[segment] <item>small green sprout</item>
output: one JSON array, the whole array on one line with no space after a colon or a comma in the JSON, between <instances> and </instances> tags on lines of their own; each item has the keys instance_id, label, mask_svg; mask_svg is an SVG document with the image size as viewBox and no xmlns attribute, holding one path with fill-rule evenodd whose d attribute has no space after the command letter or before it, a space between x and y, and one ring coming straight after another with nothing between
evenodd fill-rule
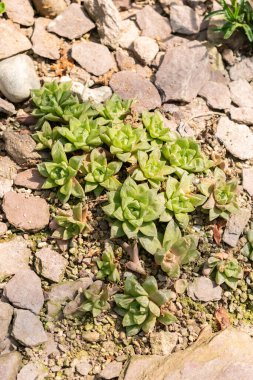
<instances>
[{"instance_id":1,"label":"small green sprout","mask_svg":"<svg viewBox=\"0 0 253 380\"><path fill-rule=\"evenodd\" d=\"M243 278L243 271L236 259L228 257L222 259L218 257L213 256L208 259L207 264L211 270L210 274L217 284L220 285L224 283L229 287L235 290L237 286L238 281Z\"/></svg>"},{"instance_id":2,"label":"small green sprout","mask_svg":"<svg viewBox=\"0 0 253 380\"><path fill-rule=\"evenodd\" d=\"M97 265L99 270L96 275L96 279L102 280L107 279L112 282L118 282L120 281L120 277L116 262L115 263L115 258L113 250L111 245L107 244L104 253L103 251L102 259L97 261Z\"/></svg>"},{"instance_id":3,"label":"small green sprout","mask_svg":"<svg viewBox=\"0 0 253 380\"><path fill-rule=\"evenodd\" d=\"M137 279L132 275L125 280L124 289L124 294L115 295L114 299L117 306L115 310L123 319L122 323L126 330L128 336L132 336L138 334L138 332L142 330L146 333L150 332L155 327L156 321L160 322L161 324L168 325L177 321L176 317L166 310L165 305L170 299L170 291L158 290L157 280L152 276L147 278L141 286Z\"/></svg>"},{"instance_id":4,"label":"small green sprout","mask_svg":"<svg viewBox=\"0 0 253 380\"><path fill-rule=\"evenodd\" d=\"M79 203L71 208L71 213L64 211L60 211L54 219L58 227L53 233L52 237L58 239L68 240L81 234L87 227L87 207L83 208L82 203Z\"/></svg>"},{"instance_id":5,"label":"small green sprout","mask_svg":"<svg viewBox=\"0 0 253 380\"><path fill-rule=\"evenodd\" d=\"M83 291L83 300L81 304L77 310L85 314L89 313L95 318L101 314L104 311L108 310L110 307L109 301L108 303L109 295L108 288L104 286L102 282L98 280L89 286L89 288Z\"/></svg>"},{"instance_id":6,"label":"small green sprout","mask_svg":"<svg viewBox=\"0 0 253 380\"><path fill-rule=\"evenodd\" d=\"M5 3L1 2L0 3L0 14L3 14L6 10L6 8Z\"/></svg>"}]
</instances>

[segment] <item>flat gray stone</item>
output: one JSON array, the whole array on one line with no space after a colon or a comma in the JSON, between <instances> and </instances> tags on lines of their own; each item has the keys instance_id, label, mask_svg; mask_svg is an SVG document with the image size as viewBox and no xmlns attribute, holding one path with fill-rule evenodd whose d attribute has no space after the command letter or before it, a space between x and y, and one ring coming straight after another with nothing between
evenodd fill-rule
<instances>
[{"instance_id":1,"label":"flat gray stone","mask_svg":"<svg viewBox=\"0 0 253 380\"><path fill-rule=\"evenodd\" d=\"M243 124L239 124L235 123L226 117L221 117L218 123L217 131L215 136L221 141L229 152L234 156L242 160L253 159L253 134L250 129L250 128Z\"/></svg>"},{"instance_id":2,"label":"flat gray stone","mask_svg":"<svg viewBox=\"0 0 253 380\"><path fill-rule=\"evenodd\" d=\"M193 282L189 284L187 291L189 298L190 296L193 300L204 301L202 302L216 301L220 300L222 296L222 288L218 285L217 285L210 279L206 277L197 277Z\"/></svg>"},{"instance_id":3,"label":"flat gray stone","mask_svg":"<svg viewBox=\"0 0 253 380\"><path fill-rule=\"evenodd\" d=\"M25 100L30 97L31 90L40 88L40 82L35 70L34 64L32 59L28 55L21 54L4 60L0 62L0 91L4 94L6 98L12 102L17 103ZM16 36L16 30L12 31L12 35ZM0 34L1 32L1 19L0 21ZM1 46L0 48L0 60L1 58Z\"/></svg>"},{"instance_id":4,"label":"flat gray stone","mask_svg":"<svg viewBox=\"0 0 253 380\"><path fill-rule=\"evenodd\" d=\"M118 378L122 370L123 365L122 364L121 362L113 361L111 363L107 364L103 370L99 374L102 379L110 380L111 379Z\"/></svg>"},{"instance_id":5,"label":"flat gray stone","mask_svg":"<svg viewBox=\"0 0 253 380\"><path fill-rule=\"evenodd\" d=\"M64 257L57 252L53 250L50 248L42 248L41 250L37 251L35 255L36 257L36 269L39 274L44 277L54 282L58 282L62 281L68 262Z\"/></svg>"},{"instance_id":6,"label":"flat gray stone","mask_svg":"<svg viewBox=\"0 0 253 380\"><path fill-rule=\"evenodd\" d=\"M4 280L8 277L15 274L20 270L29 268L29 260L31 253L30 249L27 246L27 241L20 236L18 236L9 241L0 243L0 281Z\"/></svg>"},{"instance_id":7,"label":"flat gray stone","mask_svg":"<svg viewBox=\"0 0 253 380\"><path fill-rule=\"evenodd\" d=\"M237 244L241 234L242 234L244 229L248 223L251 215L251 211L252 210L244 208L246 209L241 209L236 213L232 215L231 216L226 226L222 239L225 243L232 247L236 247Z\"/></svg>"},{"instance_id":8,"label":"flat gray stone","mask_svg":"<svg viewBox=\"0 0 253 380\"><path fill-rule=\"evenodd\" d=\"M231 94L232 102L239 106L240 107L253 107L253 89L251 85L244 79L239 79L235 81L229 83L229 85Z\"/></svg>"},{"instance_id":9,"label":"flat gray stone","mask_svg":"<svg viewBox=\"0 0 253 380\"><path fill-rule=\"evenodd\" d=\"M197 95L210 78L210 69L207 49L197 41L193 41L183 45L167 49L165 56L160 67L157 72L155 84L161 91L163 102L174 101L178 101L191 102Z\"/></svg>"},{"instance_id":10,"label":"flat gray stone","mask_svg":"<svg viewBox=\"0 0 253 380\"><path fill-rule=\"evenodd\" d=\"M13 313L13 307L7 303L0 301L0 342L1 342L7 337L9 329L10 324L12 319Z\"/></svg>"},{"instance_id":11,"label":"flat gray stone","mask_svg":"<svg viewBox=\"0 0 253 380\"><path fill-rule=\"evenodd\" d=\"M0 114L1 112L11 116L12 115L16 113L15 106L11 103L1 98L0 99Z\"/></svg>"},{"instance_id":12,"label":"flat gray stone","mask_svg":"<svg viewBox=\"0 0 253 380\"><path fill-rule=\"evenodd\" d=\"M237 107L231 106L230 109L230 115L231 119L239 123L242 123L248 125L253 125L253 108L249 107Z\"/></svg>"},{"instance_id":13,"label":"flat gray stone","mask_svg":"<svg viewBox=\"0 0 253 380\"><path fill-rule=\"evenodd\" d=\"M99 76L104 74L114 67L116 66L115 60L107 47L93 42L83 41L73 45L72 50L72 56L75 61L83 68L90 73Z\"/></svg>"},{"instance_id":14,"label":"flat gray stone","mask_svg":"<svg viewBox=\"0 0 253 380\"><path fill-rule=\"evenodd\" d=\"M24 26L32 26L34 23L34 11L29 0L5 0L6 10L7 15L9 19L16 23L20 24Z\"/></svg>"},{"instance_id":15,"label":"flat gray stone","mask_svg":"<svg viewBox=\"0 0 253 380\"><path fill-rule=\"evenodd\" d=\"M41 176L37 168L32 168L18 173L15 179L14 184L17 186L19 186L34 190L39 190L41 189L44 182L45 182L45 178Z\"/></svg>"},{"instance_id":16,"label":"flat gray stone","mask_svg":"<svg viewBox=\"0 0 253 380\"><path fill-rule=\"evenodd\" d=\"M19 53L27 51L31 48L31 44L29 40L10 20L6 20L2 18L0 20L0 33L1 37L0 52L0 60L10 57ZM0 63L0 78L1 76L2 68ZM1 88L1 92L3 92Z\"/></svg>"},{"instance_id":17,"label":"flat gray stone","mask_svg":"<svg viewBox=\"0 0 253 380\"><path fill-rule=\"evenodd\" d=\"M244 189L248 192L250 196L253 196L253 167L249 167L251 168L243 168L242 172L243 178L243 189Z\"/></svg>"},{"instance_id":18,"label":"flat gray stone","mask_svg":"<svg viewBox=\"0 0 253 380\"><path fill-rule=\"evenodd\" d=\"M49 23L48 27L48 31L55 33L60 36L67 38L71 40L81 38L85 34L95 27L95 25L87 16L80 5L72 3L59 15L55 19Z\"/></svg>"},{"instance_id":19,"label":"flat gray stone","mask_svg":"<svg viewBox=\"0 0 253 380\"><path fill-rule=\"evenodd\" d=\"M47 335L40 320L38 316L35 315L31 312L27 310L15 309L14 313L14 317L12 335L18 342L27 347L34 347L42 344L47 342Z\"/></svg>"},{"instance_id":20,"label":"flat gray stone","mask_svg":"<svg viewBox=\"0 0 253 380\"><path fill-rule=\"evenodd\" d=\"M44 297L41 285L41 281L34 271L28 269L18 271L14 276L7 284L4 289L4 295L14 307L29 310L36 314L38 314L43 306L44 301Z\"/></svg>"},{"instance_id":21,"label":"flat gray stone","mask_svg":"<svg viewBox=\"0 0 253 380\"><path fill-rule=\"evenodd\" d=\"M10 193L5 194L3 202L3 210L9 223L13 225L15 228L26 231L40 231L48 225L50 216L49 211L49 206L45 200L39 197L36 197L32 195L28 196L27 194L12 192L8 192Z\"/></svg>"},{"instance_id":22,"label":"flat gray stone","mask_svg":"<svg viewBox=\"0 0 253 380\"><path fill-rule=\"evenodd\" d=\"M22 357L20 353L16 351L6 354L0 356L0 379L5 380L16 380L18 372L21 367L22 363Z\"/></svg>"},{"instance_id":23,"label":"flat gray stone","mask_svg":"<svg viewBox=\"0 0 253 380\"><path fill-rule=\"evenodd\" d=\"M190 35L198 33L200 30L201 20L199 16L193 9L188 6L184 5L179 5L171 3L173 4L170 7L170 22L173 33L177 33L181 34Z\"/></svg>"},{"instance_id":24,"label":"flat gray stone","mask_svg":"<svg viewBox=\"0 0 253 380\"><path fill-rule=\"evenodd\" d=\"M178 341L178 336L177 332L161 331L157 332L154 332L150 334L150 339L151 351L153 355L169 355L174 349Z\"/></svg>"},{"instance_id":25,"label":"flat gray stone","mask_svg":"<svg viewBox=\"0 0 253 380\"><path fill-rule=\"evenodd\" d=\"M202 88L199 92L199 96L203 97L207 102L208 105L214 109L223 110L227 109L230 107L231 101L230 93L229 89L225 84L212 81L208 81Z\"/></svg>"},{"instance_id":26,"label":"flat gray stone","mask_svg":"<svg viewBox=\"0 0 253 380\"><path fill-rule=\"evenodd\" d=\"M231 67L229 72L230 74L230 78L235 81L236 80L243 79L248 81L252 81L253 79L253 58L245 58L240 62L236 63L235 65Z\"/></svg>"},{"instance_id":27,"label":"flat gray stone","mask_svg":"<svg viewBox=\"0 0 253 380\"><path fill-rule=\"evenodd\" d=\"M148 79L144 78L138 74L130 71L120 71L120 72L113 74L110 81L110 85L113 91L117 94L124 99L136 99L137 101L134 107L140 112L145 109L151 110L157 108L161 106L161 99L159 93L155 87Z\"/></svg>"},{"instance_id":28,"label":"flat gray stone","mask_svg":"<svg viewBox=\"0 0 253 380\"><path fill-rule=\"evenodd\" d=\"M42 57L54 60L60 59L60 49L62 42L58 37L51 33L47 32L47 27L51 20L44 18L37 18L35 22L34 31L31 40L33 45L33 49L34 53Z\"/></svg>"},{"instance_id":29,"label":"flat gray stone","mask_svg":"<svg viewBox=\"0 0 253 380\"><path fill-rule=\"evenodd\" d=\"M162 16L157 12L149 5L146 6L136 13L136 20L138 25L142 32L141 34L144 36L159 40L163 42L167 41L171 35L171 28L170 23L168 18Z\"/></svg>"}]
</instances>

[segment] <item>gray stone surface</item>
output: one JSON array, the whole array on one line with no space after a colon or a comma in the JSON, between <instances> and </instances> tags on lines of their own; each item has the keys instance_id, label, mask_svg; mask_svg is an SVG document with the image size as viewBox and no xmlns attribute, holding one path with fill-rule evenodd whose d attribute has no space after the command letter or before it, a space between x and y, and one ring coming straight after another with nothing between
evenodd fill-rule
<instances>
[{"instance_id":1,"label":"gray stone surface","mask_svg":"<svg viewBox=\"0 0 253 380\"><path fill-rule=\"evenodd\" d=\"M16 23L20 24L24 26L32 26L34 23L34 11L29 0L5 0L6 10L7 15L9 19Z\"/></svg>"},{"instance_id":2,"label":"gray stone surface","mask_svg":"<svg viewBox=\"0 0 253 380\"><path fill-rule=\"evenodd\" d=\"M138 74L130 71L122 71L112 75L110 82L111 89L124 99L131 99L136 98L137 102L134 107L139 111L143 110L145 108L149 110L154 109L160 107L161 103L160 95L154 85L148 80L144 78Z\"/></svg>"},{"instance_id":3,"label":"gray stone surface","mask_svg":"<svg viewBox=\"0 0 253 380\"><path fill-rule=\"evenodd\" d=\"M22 357L20 353L18 352L10 352L12 353L5 354L0 356L0 379L3 380L16 380L18 372L21 367L22 363Z\"/></svg>"},{"instance_id":4,"label":"gray stone surface","mask_svg":"<svg viewBox=\"0 0 253 380\"><path fill-rule=\"evenodd\" d=\"M202 88L199 92L199 95L204 98L207 102L208 105L212 108L220 110L228 109L230 107L231 101L230 93L229 89L225 84L212 81L208 81Z\"/></svg>"},{"instance_id":5,"label":"gray stone surface","mask_svg":"<svg viewBox=\"0 0 253 380\"><path fill-rule=\"evenodd\" d=\"M230 115L231 119L239 123L242 123L248 125L253 125L253 108L249 107L237 107L231 106L230 109Z\"/></svg>"},{"instance_id":6,"label":"gray stone surface","mask_svg":"<svg viewBox=\"0 0 253 380\"><path fill-rule=\"evenodd\" d=\"M0 20L0 33L1 37L0 52L0 60L10 57L19 53L27 51L31 48L31 44L28 38L20 31L18 27L9 20L6 20L2 18ZM1 73L2 71L2 67L0 63L0 78L2 77ZM2 90L0 86L1 92Z\"/></svg>"},{"instance_id":7,"label":"gray stone surface","mask_svg":"<svg viewBox=\"0 0 253 380\"><path fill-rule=\"evenodd\" d=\"M243 168L242 172L243 178L243 188L248 192L250 196L253 196L253 167L249 167L251 168Z\"/></svg>"},{"instance_id":8,"label":"gray stone surface","mask_svg":"<svg viewBox=\"0 0 253 380\"><path fill-rule=\"evenodd\" d=\"M14 181L14 185L19 186L34 190L39 190L41 189L44 182L45 182L45 178L41 176L37 168L33 168L23 171L19 172L16 177Z\"/></svg>"},{"instance_id":9,"label":"gray stone surface","mask_svg":"<svg viewBox=\"0 0 253 380\"><path fill-rule=\"evenodd\" d=\"M0 301L0 342L1 342L7 337L9 329L10 324L12 319L13 313L13 307L7 303Z\"/></svg>"},{"instance_id":10,"label":"gray stone surface","mask_svg":"<svg viewBox=\"0 0 253 380\"><path fill-rule=\"evenodd\" d=\"M36 257L36 269L39 274L44 277L54 282L58 282L62 281L68 262L64 257L57 252L50 248L42 248L41 250L37 251L35 255Z\"/></svg>"},{"instance_id":11,"label":"gray stone surface","mask_svg":"<svg viewBox=\"0 0 253 380\"><path fill-rule=\"evenodd\" d=\"M244 79L239 79L235 81L229 83L229 85L231 94L232 102L239 106L240 107L253 107L253 89L251 85Z\"/></svg>"},{"instance_id":12,"label":"gray stone surface","mask_svg":"<svg viewBox=\"0 0 253 380\"><path fill-rule=\"evenodd\" d=\"M43 306L44 301L44 297L43 292L41 285L41 281L34 271L29 269L18 271L14 276L7 284L4 289L4 295L14 307L29 310L36 314L38 314Z\"/></svg>"},{"instance_id":13,"label":"gray stone surface","mask_svg":"<svg viewBox=\"0 0 253 380\"><path fill-rule=\"evenodd\" d=\"M158 71L157 71L155 84L160 90L162 95L162 99L164 102L173 101L180 101L189 102L193 100L209 79L210 73L209 63L207 49L197 41L193 41L177 47L167 49L164 59Z\"/></svg>"},{"instance_id":14,"label":"gray stone surface","mask_svg":"<svg viewBox=\"0 0 253 380\"><path fill-rule=\"evenodd\" d=\"M33 49L34 53L42 57L54 60L60 59L60 49L62 42L57 36L47 31L47 27L50 21L48 19L40 17L36 19L35 24L34 31L31 40L33 45Z\"/></svg>"},{"instance_id":15,"label":"gray stone surface","mask_svg":"<svg viewBox=\"0 0 253 380\"><path fill-rule=\"evenodd\" d=\"M87 16L80 5L72 3L59 15L55 19L49 23L48 27L48 31L55 33L60 36L67 38L71 40L81 38L85 34L95 27L95 25Z\"/></svg>"},{"instance_id":16,"label":"gray stone surface","mask_svg":"<svg viewBox=\"0 0 253 380\"><path fill-rule=\"evenodd\" d=\"M29 268L28 264L31 253L30 249L27 246L27 241L22 238L21 236L17 236L9 241L0 243L0 281L2 281L6 278L16 273L20 270Z\"/></svg>"},{"instance_id":17,"label":"gray stone surface","mask_svg":"<svg viewBox=\"0 0 253 380\"><path fill-rule=\"evenodd\" d=\"M139 60L145 64L149 65L154 59L156 55L159 51L159 47L155 40L149 37L141 36L137 38L136 38L133 45L133 49L135 53Z\"/></svg>"},{"instance_id":18,"label":"gray stone surface","mask_svg":"<svg viewBox=\"0 0 253 380\"><path fill-rule=\"evenodd\" d=\"M251 209L241 208L238 212L232 215L231 216L226 226L222 239L225 243L232 247L236 247L237 244L241 234L242 234L244 229L249 221L251 214Z\"/></svg>"},{"instance_id":19,"label":"gray stone surface","mask_svg":"<svg viewBox=\"0 0 253 380\"><path fill-rule=\"evenodd\" d=\"M34 347L42 344L47 341L47 335L40 320L38 316L35 315L31 312L27 310L15 309L14 312L14 319L13 323L12 336L20 343L25 346L30 347Z\"/></svg>"},{"instance_id":20,"label":"gray stone surface","mask_svg":"<svg viewBox=\"0 0 253 380\"><path fill-rule=\"evenodd\" d=\"M223 143L228 151L234 156L242 160L245 160L253 158L253 134L250 129L250 128L243 124L239 124L235 123L225 116L220 118L217 129L216 133L216 137Z\"/></svg>"},{"instance_id":21,"label":"gray stone surface","mask_svg":"<svg viewBox=\"0 0 253 380\"><path fill-rule=\"evenodd\" d=\"M151 351L153 355L169 355L174 349L178 341L178 336L177 332L164 331L160 331L158 332L154 332L150 334L150 339Z\"/></svg>"},{"instance_id":22,"label":"gray stone surface","mask_svg":"<svg viewBox=\"0 0 253 380\"><path fill-rule=\"evenodd\" d=\"M35 70L35 68L32 59L26 55L22 54L4 60L0 62L0 90L5 96L9 100L16 103L26 100L30 95L31 89L38 89L40 86L40 82ZM15 31L9 32L16 36ZM0 60L1 58L1 46L0 48ZM1 23L0 25L0 34L1 32Z\"/></svg>"},{"instance_id":23,"label":"gray stone surface","mask_svg":"<svg viewBox=\"0 0 253 380\"><path fill-rule=\"evenodd\" d=\"M39 197L36 197L32 195L29 196L25 194L13 192L8 192L10 193L5 194L3 202L3 210L9 223L16 227L15 228L26 231L40 231L48 225L49 221L49 206L45 200Z\"/></svg>"},{"instance_id":24,"label":"gray stone surface","mask_svg":"<svg viewBox=\"0 0 253 380\"><path fill-rule=\"evenodd\" d=\"M80 64L80 66L89 72L97 76L102 75L109 71L111 69L116 66L115 61L109 50L106 46L92 42L82 41L73 45L72 50L72 56L75 61Z\"/></svg>"},{"instance_id":25,"label":"gray stone surface","mask_svg":"<svg viewBox=\"0 0 253 380\"><path fill-rule=\"evenodd\" d=\"M141 34L150 38L157 39L164 42L168 40L171 34L171 27L168 18L162 16L157 12L149 5L147 5L143 8L137 12L136 17L137 23L142 32Z\"/></svg>"},{"instance_id":26,"label":"gray stone surface","mask_svg":"<svg viewBox=\"0 0 253 380\"><path fill-rule=\"evenodd\" d=\"M189 297L190 297L194 300L203 301L203 302L216 301L221 299L222 295L222 288L218 285L215 284L211 279L204 277L198 277L191 283L188 286L187 292Z\"/></svg>"},{"instance_id":27,"label":"gray stone surface","mask_svg":"<svg viewBox=\"0 0 253 380\"><path fill-rule=\"evenodd\" d=\"M201 23L201 20L197 13L193 9L188 6L184 5L176 4L172 4L170 8L170 22L172 30L174 33L178 33L182 34L189 35L195 34L199 32Z\"/></svg>"},{"instance_id":28,"label":"gray stone surface","mask_svg":"<svg viewBox=\"0 0 253 380\"><path fill-rule=\"evenodd\" d=\"M240 62L236 63L235 65L230 68L230 76L232 80L244 79L248 81L252 81L253 79L253 58L245 58Z\"/></svg>"}]
</instances>

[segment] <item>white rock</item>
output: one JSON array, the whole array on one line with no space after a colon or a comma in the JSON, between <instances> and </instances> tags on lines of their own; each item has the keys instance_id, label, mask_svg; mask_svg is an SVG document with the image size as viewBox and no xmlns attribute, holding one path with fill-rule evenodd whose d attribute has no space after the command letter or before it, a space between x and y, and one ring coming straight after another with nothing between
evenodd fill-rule
<instances>
[{"instance_id":1,"label":"white rock","mask_svg":"<svg viewBox=\"0 0 253 380\"><path fill-rule=\"evenodd\" d=\"M157 332L154 332L150 334L150 339L151 351L153 355L168 355L172 352L176 345L178 340L178 336L177 332L161 331Z\"/></svg>"},{"instance_id":2,"label":"white rock","mask_svg":"<svg viewBox=\"0 0 253 380\"><path fill-rule=\"evenodd\" d=\"M101 86L101 87L90 89L92 88L85 87L85 88L82 94L82 99L84 102L90 100L91 100L97 103L101 103L108 99L112 94L112 91L110 87L106 86Z\"/></svg>"},{"instance_id":3,"label":"white rock","mask_svg":"<svg viewBox=\"0 0 253 380\"><path fill-rule=\"evenodd\" d=\"M30 96L31 89L36 89L40 88L40 82L35 70L35 68L32 59L26 55L22 54L4 60L0 62L0 91L4 94L6 98L15 103L23 101Z\"/></svg>"},{"instance_id":4,"label":"white rock","mask_svg":"<svg viewBox=\"0 0 253 380\"><path fill-rule=\"evenodd\" d=\"M141 36L134 41L133 49L138 58L144 63L148 65L151 64L151 63L159 51L159 47L155 40L149 37Z\"/></svg>"},{"instance_id":5,"label":"white rock","mask_svg":"<svg viewBox=\"0 0 253 380\"><path fill-rule=\"evenodd\" d=\"M231 119L237 122L246 124L247 125L253 125L253 108L249 107L235 107L231 106L230 109L230 113Z\"/></svg>"},{"instance_id":6,"label":"white rock","mask_svg":"<svg viewBox=\"0 0 253 380\"><path fill-rule=\"evenodd\" d=\"M140 31L136 25L134 21L128 20L123 20L121 24L119 40L119 44L122 48L127 49L131 48L131 47L133 43L139 35L140 33Z\"/></svg>"},{"instance_id":7,"label":"white rock","mask_svg":"<svg viewBox=\"0 0 253 380\"><path fill-rule=\"evenodd\" d=\"M175 33L179 33L187 35L191 35L199 32L200 28L201 20L196 12L191 8L189 6L173 4L173 2L170 8L170 20L172 31Z\"/></svg>"},{"instance_id":8,"label":"white rock","mask_svg":"<svg viewBox=\"0 0 253 380\"><path fill-rule=\"evenodd\" d=\"M5 194L9 192L10 191L11 191L13 183L13 180L7 179L0 177L0 198L3 198Z\"/></svg>"},{"instance_id":9,"label":"white rock","mask_svg":"<svg viewBox=\"0 0 253 380\"><path fill-rule=\"evenodd\" d=\"M244 79L248 81L249 81L253 80L253 58L245 58L240 62L236 63L235 65L230 68L230 76L232 80Z\"/></svg>"}]
</instances>

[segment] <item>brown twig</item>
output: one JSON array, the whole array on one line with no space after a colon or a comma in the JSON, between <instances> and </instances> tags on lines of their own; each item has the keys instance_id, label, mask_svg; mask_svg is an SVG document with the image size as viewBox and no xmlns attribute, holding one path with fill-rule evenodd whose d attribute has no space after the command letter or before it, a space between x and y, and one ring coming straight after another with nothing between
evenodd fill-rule
<instances>
[{"instance_id":1,"label":"brown twig","mask_svg":"<svg viewBox=\"0 0 253 380\"><path fill-rule=\"evenodd\" d=\"M139 254L137 242L134 243L133 246L125 242L122 246L123 248L128 254L131 260L126 263L126 268L130 270L138 273L142 275L146 275L146 273L142 266L139 258Z\"/></svg>"}]
</instances>

